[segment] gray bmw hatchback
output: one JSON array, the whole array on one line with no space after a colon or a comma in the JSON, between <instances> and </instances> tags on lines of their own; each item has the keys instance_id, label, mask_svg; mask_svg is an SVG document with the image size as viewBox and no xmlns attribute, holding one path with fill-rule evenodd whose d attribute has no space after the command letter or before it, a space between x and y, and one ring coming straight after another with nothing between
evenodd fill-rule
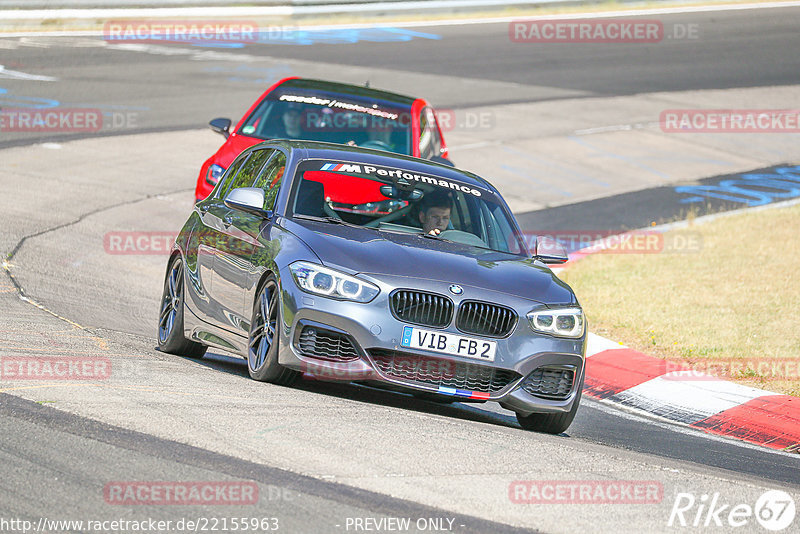
<instances>
[{"instance_id":1,"label":"gray bmw hatchback","mask_svg":"<svg viewBox=\"0 0 800 534\"><path fill-rule=\"evenodd\" d=\"M210 345L245 357L251 378L288 386L304 372L317 378L367 383L445 402L496 402L515 413L522 428L558 434L568 428L579 406L585 366L586 321L573 291L546 266L567 260L561 248L537 240L530 251L513 216L497 190L485 180L469 172L405 156L333 144L277 140L253 146L238 155L207 199L198 202L179 234L168 262L158 326L159 350L200 358Z\"/></svg>"}]
</instances>

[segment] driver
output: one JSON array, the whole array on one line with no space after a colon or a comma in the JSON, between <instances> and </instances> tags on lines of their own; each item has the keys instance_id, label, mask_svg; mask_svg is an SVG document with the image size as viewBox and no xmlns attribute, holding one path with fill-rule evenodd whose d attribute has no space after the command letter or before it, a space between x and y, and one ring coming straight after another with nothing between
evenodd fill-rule
<instances>
[{"instance_id":1,"label":"driver","mask_svg":"<svg viewBox=\"0 0 800 534\"><path fill-rule=\"evenodd\" d=\"M425 233L436 236L448 229L450 224L451 210L451 201L450 194L445 191L437 190L423 197L419 216L419 220Z\"/></svg>"},{"instance_id":2,"label":"driver","mask_svg":"<svg viewBox=\"0 0 800 534\"><path fill-rule=\"evenodd\" d=\"M302 106L297 103L289 103L281 117L281 122L285 133L285 137L288 138L297 139L304 138L304 133L302 127Z\"/></svg>"}]
</instances>

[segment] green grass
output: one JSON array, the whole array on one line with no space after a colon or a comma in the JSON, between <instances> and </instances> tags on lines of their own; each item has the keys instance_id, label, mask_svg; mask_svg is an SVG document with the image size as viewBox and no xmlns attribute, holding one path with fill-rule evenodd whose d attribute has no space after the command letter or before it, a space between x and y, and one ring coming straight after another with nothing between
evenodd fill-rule
<instances>
[{"instance_id":1,"label":"green grass","mask_svg":"<svg viewBox=\"0 0 800 534\"><path fill-rule=\"evenodd\" d=\"M800 371L794 371L800 361L800 328L797 307L800 302L800 205L753 212L731 214L703 224L692 224L689 228L665 233L665 241L693 238L700 240L700 249L693 252L665 252L653 254L595 254L579 261L564 271L561 277L573 287L586 312L591 330L649 354L702 369L723 361L730 372L718 372L722 377L770 390L800 396ZM788 366L780 373L759 368L759 363L779 361ZM737 370L729 362L743 362L745 371Z\"/></svg>"}]
</instances>

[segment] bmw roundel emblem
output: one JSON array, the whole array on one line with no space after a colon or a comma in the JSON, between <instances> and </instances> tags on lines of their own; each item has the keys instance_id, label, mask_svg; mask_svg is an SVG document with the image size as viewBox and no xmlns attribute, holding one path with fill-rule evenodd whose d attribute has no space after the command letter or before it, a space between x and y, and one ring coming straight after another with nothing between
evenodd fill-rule
<instances>
[{"instance_id":1,"label":"bmw roundel emblem","mask_svg":"<svg viewBox=\"0 0 800 534\"><path fill-rule=\"evenodd\" d=\"M463 289L460 285L454 284L452 284L449 288L450 292L454 294L455 295L459 295L463 293Z\"/></svg>"}]
</instances>

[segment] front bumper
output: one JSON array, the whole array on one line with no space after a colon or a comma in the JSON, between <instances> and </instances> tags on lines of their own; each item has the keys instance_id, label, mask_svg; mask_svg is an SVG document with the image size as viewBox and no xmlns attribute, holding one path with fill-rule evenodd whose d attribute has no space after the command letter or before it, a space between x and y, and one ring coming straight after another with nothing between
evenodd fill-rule
<instances>
[{"instance_id":1,"label":"front bumper","mask_svg":"<svg viewBox=\"0 0 800 534\"><path fill-rule=\"evenodd\" d=\"M466 286L463 295L457 296L448 293L448 283L399 277L373 277L360 275L381 287L381 293L371 302L366 304L332 299L300 291L287 268L281 275L282 285L283 316L279 361L284 366L310 374L319 379L378 383L407 391L453 396L467 402L496 401L506 408L522 414L567 412L573 407L583 380L586 335L579 339L566 339L534 333L529 327L526 314L539 304L529 300ZM457 307L462 300L479 300L499 303L514 309L519 318L511 334L504 338L486 338L497 342L495 361L490 363L464 357L403 347L401 341L403 327L411 324L399 320L391 314L389 294L396 289L413 289L446 295ZM444 328L417 327L476 338L482 337L457 331L454 320ZM311 337L325 350L308 351ZM552 385L558 380L558 395L550 388L541 389L542 384Z\"/></svg>"}]
</instances>

